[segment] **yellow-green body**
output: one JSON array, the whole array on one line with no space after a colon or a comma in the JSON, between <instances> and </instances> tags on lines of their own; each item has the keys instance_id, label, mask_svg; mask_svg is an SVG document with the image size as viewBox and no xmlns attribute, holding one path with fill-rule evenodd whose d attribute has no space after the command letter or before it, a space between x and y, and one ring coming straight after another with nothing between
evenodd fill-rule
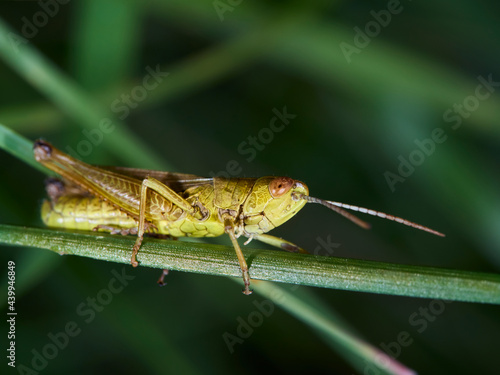
<instances>
[{"instance_id":1,"label":"yellow-green body","mask_svg":"<svg viewBox=\"0 0 500 375\"><path fill-rule=\"evenodd\" d=\"M276 177L264 177L259 179L241 178L234 179L214 178L212 182L189 188L182 192L183 197L193 205L200 204L209 214L207 218L203 220L196 219L180 208L168 201L153 195L151 204L149 208L149 220L156 228L155 233L170 235L174 237L214 237L224 234L224 224L220 217L222 212L228 213L235 218L238 232L247 236L264 233L276 227L272 220L278 220L278 225L291 217L304 205L306 201L292 202L284 199L279 205L269 192L269 183ZM106 201L95 196L86 195L61 195L52 201L46 200L42 206L42 219L47 226L69 229L84 230L92 230L99 225L108 226L123 229L137 228L137 220L133 217ZM274 214L280 213L278 217Z\"/></svg>"},{"instance_id":2,"label":"yellow-green body","mask_svg":"<svg viewBox=\"0 0 500 375\"><path fill-rule=\"evenodd\" d=\"M94 196L61 196L53 203L47 200L42 205L42 219L47 226L80 230L93 230L96 226L101 225L125 229L137 228L138 224L134 218L107 202ZM224 226L217 220L216 215L211 215L207 220L200 222L189 215L181 209L173 205L164 208L164 213L157 220L151 220L152 224L157 228L156 233L179 237L189 236L198 237L211 237L218 236L224 233ZM206 185L200 188L196 188L192 199L209 198L213 195L213 187ZM209 210L213 204L207 204Z\"/></svg>"}]
</instances>

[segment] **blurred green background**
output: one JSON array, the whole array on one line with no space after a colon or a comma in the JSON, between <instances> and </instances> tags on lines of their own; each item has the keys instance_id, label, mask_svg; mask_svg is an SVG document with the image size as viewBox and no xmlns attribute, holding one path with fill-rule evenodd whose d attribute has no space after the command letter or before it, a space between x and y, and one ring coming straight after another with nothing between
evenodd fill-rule
<instances>
[{"instance_id":1,"label":"blurred green background","mask_svg":"<svg viewBox=\"0 0 500 375\"><path fill-rule=\"evenodd\" d=\"M98 129L102 113L113 119L114 129L80 156L89 163L169 170L208 176L227 170L227 163L235 160L239 167L237 176L286 175L306 182L313 196L364 206L407 218L448 234L445 239L375 218L367 218L374 226L367 232L320 206L305 207L294 219L272 232L318 254L327 254L321 243L329 239L339 245L329 254L335 256L498 273L500 266L500 204L499 193L500 85L478 89L487 98L476 99L480 76L500 83L498 3L490 1L480 3L443 1L430 4L415 2L326 2L134 1L91 0L69 2L0 2L0 17L17 33L19 46L33 46L71 80L79 95L95 103L91 109L86 101L69 104L56 95L37 69L30 70L30 80L15 71L22 68L3 54L0 63L0 122L29 138L45 138L62 150L82 148L90 129ZM77 306L98 293L123 266L84 258L64 257L34 249L1 248L2 264L16 260L18 293L17 362L29 365L34 353L49 342L48 333L62 331L67 321L78 321L82 330L42 373L262 373L358 373L312 329L278 308L231 353L223 339L225 331L235 335L240 321L256 310L254 303L265 299L257 294L247 298L239 293L239 286L228 279L187 273L170 273L165 289L156 287L157 270L142 268L126 270L136 278L88 325L77 313ZM411 317L431 305L428 300L299 287L294 293L311 293L346 320L369 343L377 347L395 341L404 330L413 340L396 358L421 374L495 373L498 366L499 307L455 302L429 317L421 333ZM1 151L0 223L42 227L38 209L45 194L42 173ZM397 173L401 155L407 161L411 155L420 165L391 190L383 173ZM435 128L442 128L447 139L421 160L416 159L417 141L428 139ZM284 107L295 116L280 133L263 130ZM151 69L170 73L148 92L137 88ZM126 112L115 110L126 100L123 95L135 95ZM247 154L249 137L256 137L255 158ZM346 57L341 46L353 52ZM227 239L207 240L229 244ZM364 373L379 373L366 367ZM358 30L373 36L361 37Z\"/></svg>"}]
</instances>

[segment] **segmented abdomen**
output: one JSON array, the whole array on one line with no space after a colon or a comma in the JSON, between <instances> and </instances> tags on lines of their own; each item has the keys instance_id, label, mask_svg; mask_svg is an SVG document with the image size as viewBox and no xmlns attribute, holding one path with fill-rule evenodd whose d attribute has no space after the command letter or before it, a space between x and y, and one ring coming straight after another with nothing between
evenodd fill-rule
<instances>
[{"instance_id":1,"label":"segmented abdomen","mask_svg":"<svg viewBox=\"0 0 500 375\"><path fill-rule=\"evenodd\" d=\"M53 203L47 200L44 201L42 207L42 220L47 226L52 227L81 230L91 230L99 224L113 226L126 229L138 226L135 220L116 208L112 205L96 197L80 196L62 196Z\"/></svg>"},{"instance_id":2,"label":"segmented abdomen","mask_svg":"<svg viewBox=\"0 0 500 375\"><path fill-rule=\"evenodd\" d=\"M136 220L114 206L99 198L92 196L69 195L59 197L54 203L47 200L43 202L41 215L43 221L47 226L51 227L80 230L92 230L98 225L104 225L119 229L135 228L139 225ZM202 221L197 220L178 207L170 204L170 210L154 215L159 219L151 221L157 229L155 233L166 234L176 237L190 236L195 237L211 237L218 236L224 233L224 224L219 220L217 210L213 205L213 186L205 185L200 187L189 189L186 194L190 203L207 202L204 206L210 211L209 217Z\"/></svg>"}]
</instances>

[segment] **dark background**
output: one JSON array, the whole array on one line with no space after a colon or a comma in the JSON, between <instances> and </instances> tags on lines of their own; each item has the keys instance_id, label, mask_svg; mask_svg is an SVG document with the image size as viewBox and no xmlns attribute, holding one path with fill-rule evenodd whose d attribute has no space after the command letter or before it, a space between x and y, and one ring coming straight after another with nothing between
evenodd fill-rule
<instances>
[{"instance_id":1,"label":"dark background","mask_svg":"<svg viewBox=\"0 0 500 375\"><path fill-rule=\"evenodd\" d=\"M28 41L104 108L142 82L148 67L170 73L122 122L138 149L117 151L116 133L110 132L83 160L98 164L158 168L206 176L225 170L228 162L235 159L242 170L237 176L286 175L306 182L313 196L355 204L395 214L429 226L447 234L445 239L380 219L365 217L374 227L367 232L322 207L306 206L294 219L272 232L313 251L328 236L339 245L334 256L497 273L500 267L499 120L500 97L497 89L464 118L457 129L442 116L476 92L480 76L500 81L498 42L500 35L499 8L496 2L443 1L431 4L405 1L367 45L351 55L348 64L339 43L354 45L356 27L362 30L374 20L373 11L387 16L388 2L258 2L225 3L230 9L219 16L212 1L103 1L93 0L67 3ZM2 261L16 260L18 290L17 362L30 365L32 348L40 349L48 342L47 333L61 331L68 321L78 321L82 330L55 359L50 361L44 373L235 373L356 373L338 352L334 351L309 327L278 308L231 355L222 338L224 332L235 334L239 317L247 317L263 297L240 295L238 285L226 278L176 272L168 276L168 287L156 287L157 270L142 268L126 271L136 278L88 325L76 314L77 306L106 286L114 270L121 271L121 265L74 257L63 257L35 249L2 248ZM403 349L397 359L422 374L494 373L498 366L499 307L457 302L448 304L421 333L409 321L411 315L430 305L430 300L299 287L315 295L349 322L365 340L375 346L394 341L402 331L408 331L414 343ZM75 148L85 138L78 115L67 113L0 60L0 122L31 139L42 137L62 149ZM0 223L42 227L38 209L44 196L43 174L1 151ZM429 138L435 128L442 128L446 137L392 192L383 173L397 173L401 155L407 161L417 142ZM249 161L239 150L240 144L269 126L274 110L285 107L295 118ZM23 25L42 9L37 2L1 2L0 17L22 36ZM248 246L266 247L255 242Z\"/></svg>"}]
</instances>

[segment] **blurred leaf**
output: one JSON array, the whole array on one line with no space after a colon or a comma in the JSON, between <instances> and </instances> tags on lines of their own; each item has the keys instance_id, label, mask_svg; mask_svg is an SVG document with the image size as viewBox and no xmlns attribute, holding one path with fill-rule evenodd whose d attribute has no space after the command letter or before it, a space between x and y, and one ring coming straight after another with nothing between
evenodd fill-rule
<instances>
[{"instance_id":1,"label":"blurred leaf","mask_svg":"<svg viewBox=\"0 0 500 375\"><path fill-rule=\"evenodd\" d=\"M417 55L399 46L376 39L358 53L351 55L349 64L340 47L342 43L354 44L355 31L351 28L336 24L329 24L320 20L321 14L317 14L317 22L281 31L280 36L283 43L263 57L276 65L278 69L287 69L319 85L335 91L340 88L348 94L365 96L367 100L390 93L413 97L438 107L451 107L455 103L461 103L468 95L474 95L478 82L475 76L471 77L462 75L453 69L429 58ZM200 0L191 2L150 0L157 9L161 10L164 17L175 23L174 17L192 17L198 19L200 26L213 37L217 38L229 29L237 28L241 31L248 31L250 24L255 24L260 17L263 10L256 7L246 7L244 12L231 12L231 22L221 22L206 10L208 4ZM500 128L493 126L497 118L497 109L500 105L500 96L495 92L491 98L482 103L480 112L474 115L474 122L482 127L475 129L498 135L500 134Z\"/></svg>"},{"instance_id":2,"label":"blurred leaf","mask_svg":"<svg viewBox=\"0 0 500 375\"><path fill-rule=\"evenodd\" d=\"M76 72L76 77L83 87L91 92L115 86L129 78L137 61L137 53L142 17L140 3L132 0L90 0L82 2L75 3L78 18L75 25L73 51L73 65Z\"/></svg>"},{"instance_id":3,"label":"blurred leaf","mask_svg":"<svg viewBox=\"0 0 500 375\"><path fill-rule=\"evenodd\" d=\"M10 153L16 157L19 158L31 166L49 175L55 175L54 173L41 165L40 163L36 162L33 156L33 142L23 137L0 123L0 148L4 149L5 151Z\"/></svg>"},{"instance_id":4,"label":"blurred leaf","mask_svg":"<svg viewBox=\"0 0 500 375\"><path fill-rule=\"evenodd\" d=\"M407 368L385 353L362 340L351 332L353 331L343 323L344 322L333 314L322 307L318 307L318 302L309 297L304 300L303 296L300 298L281 287L275 284L267 282L254 282L254 287L256 292L271 300L285 310L317 331L318 333L334 350L342 352L347 360L361 373L366 373L370 370L383 374L390 374L405 375L416 374L413 370Z\"/></svg>"}]
</instances>

